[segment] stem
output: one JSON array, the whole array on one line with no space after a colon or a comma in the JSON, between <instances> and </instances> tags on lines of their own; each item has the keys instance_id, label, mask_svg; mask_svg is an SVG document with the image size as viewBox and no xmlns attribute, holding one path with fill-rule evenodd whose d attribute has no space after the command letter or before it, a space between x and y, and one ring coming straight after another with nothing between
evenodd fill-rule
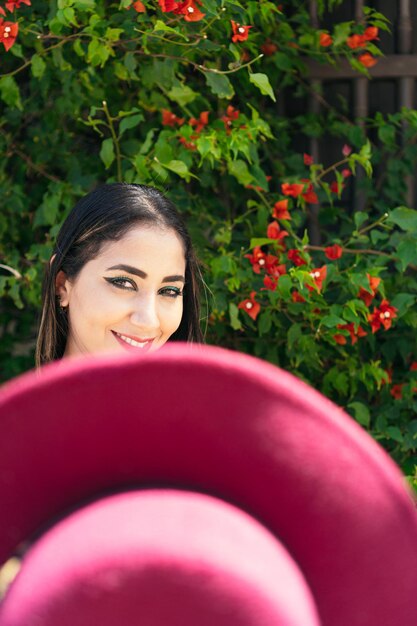
<instances>
[{"instance_id":1,"label":"stem","mask_svg":"<svg viewBox=\"0 0 417 626\"><path fill-rule=\"evenodd\" d=\"M264 54L261 54L256 57L250 61L235 68L230 70L220 70L212 68L206 68L205 66L197 64L198 69L199 69L204 72L211 72L217 74L231 74L236 72L246 67L248 67L264 56Z\"/></svg>"},{"instance_id":2,"label":"stem","mask_svg":"<svg viewBox=\"0 0 417 626\"><path fill-rule=\"evenodd\" d=\"M172 40L162 36L157 35L153 33L148 33L139 29L135 28L134 30L139 33L143 35L147 35L154 38L164 41L173 45L185 46L186 47L191 47L195 46L199 44L203 38L204 37L198 37L195 42L189 43L181 42Z\"/></svg>"},{"instance_id":3,"label":"stem","mask_svg":"<svg viewBox=\"0 0 417 626\"><path fill-rule=\"evenodd\" d=\"M30 66L32 62L32 57L31 59L27 61L16 69L8 73L0 75L1 78L15 75L26 68L26 67ZM51 50L58 47L62 46L62 45L71 38L66 38L68 39L62 40L56 44L55 44L44 50L42 54L46 54L47 53Z\"/></svg>"},{"instance_id":4,"label":"stem","mask_svg":"<svg viewBox=\"0 0 417 626\"><path fill-rule=\"evenodd\" d=\"M13 142L8 143L7 135L5 131L0 127L0 134L2 134L6 141L8 145L7 156L12 156L10 155L15 154L25 161L29 167L51 181L59 183L64 182L59 178L51 174L44 169L41 165L34 163L30 157L18 148L16 146Z\"/></svg>"},{"instance_id":5,"label":"stem","mask_svg":"<svg viewBox=\"0 0 417 626\"><path fill-rule=\"evenodd\" d=\"M365 233L375 227L381 224L389 217L388 213L384 213L379 219L369 225L365 227L360 229L358 232L359 236Z\"/></svg>"},{"instance_id":6,"label":"stem","mask_svg":"<svg viewBox=\"0 0 417 626\"><path fill-rule=\"evenodd\" d=\"M106 101L102 101L103 107L108 123L108 126L110 130L114 145L115 149L116 156L117 170L117 176L118 182L122 182L121 154L119 142L115 130L113 122L114 121L109 112L108 106Z\"/></svg>"},{"instance_id":7,"label":"stem","mask_svg":"<svg viewBox=\"0 0 417 626\"><path fill-rule=\"evenodd\" d=\"M345 158L341 160L328 167L328 168L324 170L317 176L316 181L317 182L318 182L326 175L330 172L333 171L340 166L345 164L348 163L349 159Z\"/></svg>"}]
</instances>

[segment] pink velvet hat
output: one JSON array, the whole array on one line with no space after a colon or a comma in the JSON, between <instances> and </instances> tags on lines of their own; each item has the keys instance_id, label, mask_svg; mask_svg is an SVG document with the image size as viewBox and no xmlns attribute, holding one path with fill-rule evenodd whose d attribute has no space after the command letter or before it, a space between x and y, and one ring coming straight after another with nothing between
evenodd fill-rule
<instances>
[{"instance_id":1,"label":"pink velvet hat","mask_svg":"<svg viewBox=\"0 0 417 626\"><path fill-rule=\"evenodd\" d=\"M382 449L336 406L289 374L256 359L219 349L172 345L154 354L63 361L11 382L0 393L0 563L8 559L23 541L33 542L23 559L22 567L0 607L0 626L117 626L273 626L414 626L417 622L417 514L398 470Z\"/></svg>"}]
</instances>

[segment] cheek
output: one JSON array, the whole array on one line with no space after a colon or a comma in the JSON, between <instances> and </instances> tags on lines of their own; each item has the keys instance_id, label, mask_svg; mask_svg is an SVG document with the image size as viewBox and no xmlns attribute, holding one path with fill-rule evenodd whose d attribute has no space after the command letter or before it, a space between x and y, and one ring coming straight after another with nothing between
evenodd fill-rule
<instances>
[{"instance_id":1,"label":"cheek","mask_svg":"<svg viewBox=\"0 0 417 626\"><path fill-rule=\"evenodd\" d=\"M96 331L113 323L125 314L122 301L108 292L105 287L96 288L89 288L87 284L84 289L76 291L70 301L70 309L71 313L70 318L73 324L81 328L90 329Z\"/></svg>"},{"instance_id":2,"label":"cheek","mask_svg":"<svg viewBox=\"0 0 417 626\"><path fill-rule=\"evenodd\" d=\"M164 334L171 335L177 330L181 322L183 314L183 301L182 299L177 303L175 301L174 306L165 308L162 314L164 319L160 321L163 323L164 329L163 327Z\"/></svg>"}]
</instances>

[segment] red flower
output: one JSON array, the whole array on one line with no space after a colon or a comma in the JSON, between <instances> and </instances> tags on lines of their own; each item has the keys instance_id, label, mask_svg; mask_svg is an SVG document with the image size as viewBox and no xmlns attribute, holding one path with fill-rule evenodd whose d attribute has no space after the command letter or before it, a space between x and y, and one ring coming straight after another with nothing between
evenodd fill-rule
<instances>
[{"instance_id":1,"label":"red flower","mask_svg":"<svg viewBox=\"0 0 417 626\"><path fill-rule=\"evenodd\" d=\"M196 144L194 142L190 141L189 141L184 137L179 137L179 142L187 149L192 150L196 150L197 148Z\"/></svg>"},{"instance_id":2,"label":"red flower","mask_svg":"<svg viewBox=\"0 0 417 626\"><path fill-rule=\"evenodd\" d=\"M233 43L246 41L248 39L249 29L253 27L252 26L248 26L242 25L231 20L231 22L233 33L232 39Z\"/></svg>"},{"instance_id":3,"label":"red flower","mask_svg":"<svg viewBox=\"0 0 417 626\"><path fill-rule=\"evenodd\" d=\"M170 111L165 109L162 109L162 124L165 126L170 126L172 127L176 125L181 125L185 122L184 118L180 118Z\"/></svg>"},{"instance_id":4,"label":"red flower","mask_svg":"<svg viewBox=\"0 0 417 626\"><path fill-rule=\"evenodd\" d=\"M197 4L201 5L200 0L186 0L183 2L178 4L174 11L175 14L180 14L184 15L184 20L190 22L194 22L199 21L205 17L205 14L200 11Z\"/></svg>"},{"instance_id":5,"label":"red flower","mask_svg":"<svg viewBox=\"0 0 417 626\"><path fill-rule=\"evenodd\" d=\"M327 273L327 266L323 266L320 268L316 268L311 271L310 276L314 279L315 287L308 285L305 286L312 292L315 288L320 294L323 284L324 280L326 279Z\"/></svg>"},{"instance_id":6,"label":"red flower","mask_svg":"<svg viewBox=\"0 0 417 626\"><path fill-rule=\"evenodd\" d=\"M293 290L291 294L292 301L295 302L302 303L306 302L306 300L297 290Z\"/></svg>"},{"instance_id":7,"label":"red flower","mask_svg":"<svg viewBox=\"0 0 417 626\"><path fill-rule=\"evenodd\" d=\"M208 123L208 121L209 111L203 111L202 113L201 111L199 118L192 118L189 120L189 124L193 127L195 127L195 131L198 135Z\"/></svg>"},{"instance_id":8,"label":"red flower","mask_svg":"<svg viewBox=\"0 0 417 626\"><path fill-rule=\"evenodd\" d=\"M352 150L352 149L349 145L345 144L344 145L342 149L342 154L346 157L347 157L351 154Z\"/></svg>"},{"instance_id":9,"label":"red flower","mask_svg":"<svg viewBox=\"0 0 417 626\"><path fill-rule=\"evenodd\" d=\"M261 268L265 268L266 260L266 254L262 251L260 247L254 247L252 255L245 255L245 258L248 258L252 266L254 272L258 274L260 273Z\"/></svg>"},{"instance_id":10,"label":"red flower","mask_svg":"<svg viewBox=\"0 0 417 626\"><path fill-rule=\"evenodd\" d=\"M318 202L318 197L314 190L312 183L309 183L306 192L302 194L303 199L308 203L311 204L317 204Z\"/></svg>"},{"instance_id":11,"label":"red flower","mask_svg":"<svg viewBox=\"0 0 417 626\"><path fill-rule=\"evenodd\" d=\"M339 334L335 334L333 337L334 340L340 345L344 345L347 343L347 339L346 336Z\"/></svg>"},{"instance_id":12,"label":"red flower","mask_svg":"<svg viewBox=\"0 0 417 626\"><path fill-rule=\"evenodd\" d=\"M238 308L243 310L255 321L260 311L260 304L255 301L256 292L252 291L250 294L250 298L243 301L238 304Z\"/></svg>"},{"instance_id":13,"label":"red flower","mask_svg":"<svg viewBox=\"0 0 417 626\"><path fill-rule=\"evenodd\" d=\"M281 230L279 225L275 220L268 225L267 230L267 237L271 239L281 240L288 236L288 232L284 230Z\"/></svg>"},{"instance_id":14,"label":"red flower","mask_svg":"<svg viewBox=\"0 0 417 626\"><path fill-rule=\"evenodd\" d=\"M340 330L347 330L350 335L352 346L358 341L358 337L363 337L367 335L367 332L359 325L356 331L354 323L349 323L347 324L338 324L337 327ZM342 335L335 335L334 337L337 342L343 345L346 341L346 337ZM337 340L336 337L342 337L345 341Z\"/></svg>"},{"instance_id":15,"label":"red flower","mask_svg":"<svg viewBox=\"0 0 417 626\"><path fill-rule=\"evenodd\" d=\"M369 289L367 290L361 287L357 297L363 300L368 308L376 294L379 285L382 280L378 277L374 277L367 274L367 276L369 283Z\"/></svg>"},{"instance_id":16,"label":"red flower","mask_svg":"<svg viewBox=\"0 0 417 626\"><path fill-rule=\"evenodd\" d=\"M343 178L347 179L346 178L350 177L352 173L351 173L350 169L346 168L344 169L343 169L341 173L343 177Z\"/></svg>"},{"instance_id":17,"label":"red flower","mask_svg":"<svg viewBox=\"0 0 417 626\"><path fill-rule=\"evenodd\" d=\"M265 259L265 265L266 271L271 277L276 278L287 273L285 264L278 264L278 258L272 254L268 254Z\"/></svg>"},{"instance_id":18,"label":"red flower","mask_svg":"<svg viewBox=\"0 0 417 626\"><path fill-rule=\"evenodd\" d=\"M381 304L377 309L375 306L373 313L368 315L368 320L371 324L372 332L373 333L377 332L382 325L386 331L391 328L392 322L397 316L397 309L389 304L388 300L382 300Z\"/></svg>"},{"instance_id":19,"label":"red flower","mask_svg":"<svg viewBox=\"0 0 417 626\"><path fill-rule=\"evenodd\" d=\"M1 6L0 8L0 15L6 16L6 12L5 11Z\"/></svg>"},{"instance_id":20,"label":"red flower","mask_svg":"<svg viewBox=\"0 0 417 626\"><path fill-rule=\"evenodd\" d=\"M261 50L265 56L271 56L278 50L278 46L270 41L268 40L261 45Z\"/></svg>"},{"instance_id":21,"label":"red flower","mask_svg":"<svg viewBox=\"0 0 417 626\"><path fill-rule=\"evenodd\" d=\"M379 29L376 27L367 27L364 32L363 36L366 41L370 41L374 40L378 38Z\"/></svg>"},{"instance_id":22,"label":"red flower","mask_svg":"<svg viewBox=\"0 0 417 626\"><path fill-rule=\"evenodd\" d=\"M330 185L330 189L333 193L338 194L343 190L344 186L344 184L342 183L338 183L337 181L333 181Z\"/></svg>"},{"instance_id":23,"label":"red flower","mask_svg":"<svg viewBox=\"0 0 417 626\"><path fill-rule=\"evenodd\" d=\"M283 195L294 197L295 198L302 194L304 188L304 184L297 184L283 183L282 185L281 183L281 188Z\"/></svg>"},{"instance_id":24,"label":"red flower","mask_svg":"<svg viewBox=\"0 0 417 626\"><path fill-rule=\"evenodd\" d=\"M320 46L324 47L328 47L329 46L333 43L333 39L332 38L328 33L323 32L321 33L320 34L320 38L319 40Z\"/></svg>"},{"instance_id":25,"label":"red flower","mask_svg":"<svg viewBox=\"0 0 417 626\"><path fill-rule=\"evenodd\" d=\"M396 400L402 399L402 391L404 384L404 383L400 384L396 384L391 387L390 392L390 393L394 399L398 399Z\"/></svg>"},{"instance_id":26,"label":"red flower","mask_svg":"<svg viewBox=\"0 0 417 626\"><path fill-rule=\"evenodd\" d=\"M0 17L0 42L2 42L7 52L11 48L15 42L18 32L18 23L14 23L5 21Z\"/></svg>"},{"instance_id":27,"label":"red flower","mask_svg":"<svg viewBox=\"0 0 417 626\"><path fill-rule=\"evenodd\" d=\"M343 249L340 245L336 244L334 244L334 245L326 247L324 251L325 251L325 256L330 260L335 260L341 258L341 257L343 253Z\"/></svg>"},{"instance_id":28,"label":"red flower","mask_svg":"<svg viewBox=\"0 0 417 626\"><path fill-rule=\"evenodd\" d=\"M5 5L8 10L8 11L12 12L16 9L19 9L22 3L28 6L32 5L30 0L9 0L9 1L5 3Z\"/></svg>"},{"instance_id":29,"label":"red flower","mask_svg":"<svg viewBox=\"0 0 417 626\"><path fill-rule=\"evenodd\" d=\"M178 6L179 3L175 0L158 0L159 5L163 13L164 12L171 12L175 10Z\"/></svg>"},{"instance_id":30,"label":"red flower","mask_svg":"<svg viewBox=\"0 0 417 626\"><path fill-rule=\"evenodd\" d=\"M240 114L240 111L234 108L233 106L229 105L227 108L226 113L225 115L221 117L221 118L225 125L227 131L230 132L230 128L232 125L232 121L237 120Z\"/></svg>"},{"instance_id":31,"label":"red flower","mask_svg":"<svg viewBox=\"0 0 417 626\"><path fill-rule=\"evenodd\" d=\"M304 153L303 156L304 164L307 166L309 166L313 164L314 162L314 160L312 156L306 153Z\"/></svg>"},{"instance_id":32,"label":"red flower","mask_svg":"<svg viewBox=\"0 0 417 626\"><path fill-rule=\"evenodd\" d=\"M358 61L366 68L370 68L374 66L377 62L377 58L376 60L370 53L364 53L358 57Z\"/></svg>"},{"instance_id":33,"label":"red flower","mask_svg":"<svg viewBox=\"0 0 417 626\"><path fill-rule=\"evenodd\" d=\"M348 37L346 42L348 46L352 49L356 49L358 48L365 47L366 45L366 40L364 36L359 34L355 34L349 37Z\"/></svg>"},{"instance_id":34,"label":"red flower","mask_svg":"<svg viewBox=\"0 0 417 626\"><path fill-rule=\"evenodd\" d=\"M307 264L305 260L301 257L299 250L295 249L291 249L287 252L287 256L289 260L293 262L295 266L301 266Z\"/></svg>"},{"instance_id":35,"label":"red flower","mask_svg":"<svg viewBox=\"0 0 417 626\"><path fill-rule=\"evenodd\" d=\"M146 12L146 8L143 3L139 0L138 0L133 3L133 7L138 13L142 13Z\"/></svg>"},{"instance_id":36,"label":"red flower","mask_svg":"<svg viewBox=\"0 0 417 626\"><path fill-rule=\"evenodd\" d=\"M413 361L410 366L410 371L416 371L417 369L417 361Z\"/></svg>"},{"instance_id":37,"label":"red flower","mask_svg":"<svg viewBox=\"0 0 417 626\"><path fill-rule=\"evenodd\" d=\"M288 203L289 203L288 199L284 199L284 200L277 201L274 205L272 213L272 216L277 219L284 220L291 220L291 217L288 211Z\"/></svg>"},{"instance_id":38,"label":"red flower","mask_svg":"<svg viewBox=\"0 0 417 626\"><path fill-rule=\"evenodd\" d=\"M265 275L264 280L264 288L261 288L267 290L275 291L277 286L278 278L273 278L269 275Z\"/></svg>"}]
</instances>

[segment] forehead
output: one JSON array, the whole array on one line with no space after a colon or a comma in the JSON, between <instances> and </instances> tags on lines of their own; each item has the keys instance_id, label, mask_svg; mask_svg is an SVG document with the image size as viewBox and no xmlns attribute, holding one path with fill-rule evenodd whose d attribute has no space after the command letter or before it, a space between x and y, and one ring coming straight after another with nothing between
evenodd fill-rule
<instances>
[{"instance_id":1,"label":"forehead","mask_svg":"<svg viewBox=\"0 0 417 626\"><path fill-rule=\"evenodd\" d=\"M99 253L93 261L100 266L108 264L123 263L132 265L146 272L160 268L162 274L165 268L180 270L184 271L185 263L185 252L183 243L175 230L152 225L140 225L132 227L120 240L104 242Z\"/></svg>"}]
</instances>

